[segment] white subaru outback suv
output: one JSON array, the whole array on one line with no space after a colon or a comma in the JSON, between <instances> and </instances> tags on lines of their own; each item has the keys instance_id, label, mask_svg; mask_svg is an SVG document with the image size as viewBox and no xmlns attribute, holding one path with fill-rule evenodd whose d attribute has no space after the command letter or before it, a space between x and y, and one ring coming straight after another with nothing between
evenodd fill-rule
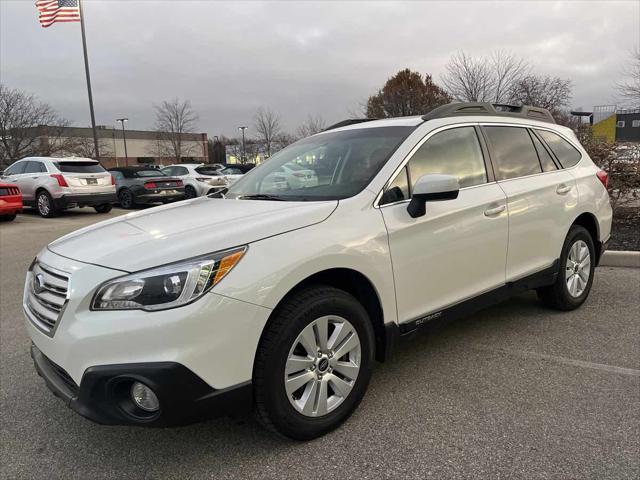
<instances>
[{"instance_id":1,"label":"white subaru outback suv","mask_svg":"<svg viewBox=\"0 0 640 480\"><path fill-rule=\"evenodd\" d=\"M536 289L543 304L565 311L579 307L588 296L596 267L609 238L612 214L606 189L607 174L595 166L570 130L556 124L547 111L531 107L500 107L489 104L449 104L422 116L360 122L348 121L289 146L247 174L218 198L204 197L126 215L73 232L43 248L29 269L24 292L24 310L36 368L49 387L78 413L100 423L169 426L253 408L265 426L293 439L308 439L322 435L344 421L363 399L375 360L384 361L397 341L428 324L453 319L525 290ZM289 164L316 171L317 185L286 190L274 188L269 174Z\"/></svg>"}]
</instances>

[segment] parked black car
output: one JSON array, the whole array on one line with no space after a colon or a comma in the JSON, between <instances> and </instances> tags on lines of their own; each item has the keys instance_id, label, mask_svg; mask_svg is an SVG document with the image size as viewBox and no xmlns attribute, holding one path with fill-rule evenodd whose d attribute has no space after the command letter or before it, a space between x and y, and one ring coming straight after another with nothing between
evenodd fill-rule
<instances>
[{"instance_id":1,"label":"parked black car","mask_svg":"<svg viewBox=\"0 0 640 480\"><path fill-rule=\"evenodd\" d=\"M121 206L126 209L132 208L139 204L162 203L167 203L173 201L181 200L185 198L185 189L182 180L172 177L166 175L159 170L147 167L119 167L108 170L115 179L118 200Z\"/></svg>"}]
</instances>

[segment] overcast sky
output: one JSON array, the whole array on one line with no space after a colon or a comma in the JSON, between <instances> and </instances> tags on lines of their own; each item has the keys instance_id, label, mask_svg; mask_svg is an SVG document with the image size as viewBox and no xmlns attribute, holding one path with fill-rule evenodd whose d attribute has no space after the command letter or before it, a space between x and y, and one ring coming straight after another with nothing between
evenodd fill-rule
<instances>
[{"instance_id":1,"label":"overcast sky","mask_svg":"<svg viewBox=\"0 0 640 480\"><path fill-rule=\"evenodd\" d=\"M404 67L432 74L437 83L449 56L460 50L479 56L496 49L507 49L531 62L538 72L574 80L573 106L586 108L615 101L614 83L634 47L640 42L640 1L434 2L256 2L244 1L226 2L179 0L85 0L85 16L97 123L113 125L116 117L128 116L130 129L148 129L154 125L153 103L175 97L190 99L200 117L199 130L212 135L235 135L237 125L253 125L252 116L261 104L279 112L287 129L291 131L310 114L322 115L330 124L348 117L392 75ZM63 23L44 29L39 26L34 0L0 0L0 80L7 86L33 92L78 126L89 125L79 23Z\"/></svg>"}]
</instances>

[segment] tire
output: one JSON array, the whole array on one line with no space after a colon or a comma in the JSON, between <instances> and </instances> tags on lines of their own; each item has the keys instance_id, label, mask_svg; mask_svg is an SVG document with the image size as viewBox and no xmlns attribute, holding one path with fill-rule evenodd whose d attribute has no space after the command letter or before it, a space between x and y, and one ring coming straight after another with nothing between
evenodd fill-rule
<instances>
[{"instance_id":1,"label":"tire","mask_svg":"<svg viewBox=\"0 0 640 480\"><path fill-rule=\"evenodd\" d=\"M196 189L190 185L186 185L185 188L185 198L188 199L196 198L198 196L197 193Z\"/></svg>"},{"instance_id":2,"label":"tire","mask_svg":"<svg viewBox=\"0 0 640 480\"><path fill-rule=\"evenodd\" d=\"M50 218L56 216L58 212L51 196L46 190L42 190L36 194L36 208L40 216L46 218Z\"/></svg>"},{"instance_id":3,"label":"tire","mask_svg":"<svg viewBox=\"0 0 640 480\"><path fill-rule=\"evenodd\" d=\"M17 215L15 214L10 214L6 215L0 215L0 221L14 221Z\"/></svg>"},{"instance_id":4,"label":"tire","mask_svg":"<svg viewBox=\"0 0 640 480\"><path fill-rule=\"evenodd\" d=\"M351 415L364 396L371 376L374 356L374 334L372 325L365 309L355 298L346 292L329 286L316 286L301 290L280 307L265 329L259 344L256 356L253 379L256 410L259 422L268 429L290 438L298 440L309 440L320 436L336 428ZM318 329L326 321L327 327L326 348L318 355ZM302 344L303 331L309 334L315 343L305 342L312 348L305 348ZM296 391L292 379L301 384ZM313 397L313 403L304 401Z\"/></svg>"},{"instance_id":5,"label":"tire","mask_svg":"<svg viewBox=\"0 0 640 480\"><path fill-rule=\"evenodd\" d=\"M122 188L118 193L118 200L122 208L126 209L130 209L134 208L136 204L134 194L127 188Z\"/></svg>"},{"instance_id":6,"label":"tire","mask_svg":"<svg viewBox=\"0 0 640 480\"><path fill-rule=\"evenodd\" d=\"M110 204L102 204L104 205L99 205L94 207L94 209L97 213L104 214L110 212L112 209L112 205Z\"/></svg>"},{"instance_id":7,"label":"tire","mask_svg":"<svg viewBox=\"0 0 640 480\"><path fill-rule=\"evenodd\" d=\"M545 306L564 311L574 310L582 305L588 296L593 282L596 261L594 242L590 234L584 227L573 225L570 229L564 243L560 259L560 266L556 280L553 285L537 289L537 293L540 300ZM580 262L575 262L576 257ZM587 252L589 256L584 256Z\"/></svg>"}]
</instances>

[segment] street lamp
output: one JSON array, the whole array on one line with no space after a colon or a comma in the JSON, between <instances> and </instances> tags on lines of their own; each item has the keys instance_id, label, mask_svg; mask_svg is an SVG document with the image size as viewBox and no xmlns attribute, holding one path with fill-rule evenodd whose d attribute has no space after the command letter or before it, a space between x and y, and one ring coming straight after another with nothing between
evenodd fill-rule
<instances>
[{"instance_id":1,"label":"street lamp","mask_svg":"<svg viewBox=\"0 0 640 480\"><path fill-rule=\"evenodd\" d=\"M124 146L125 156L125 166L128 166L128 157L126 139L126 135L125 130L124 123L128 121L128 118L122 118L116 119L116 121L121 123L122 129Z\"/></svg>"},{"instance_id":2,"label":"street lamp","mask_svg":"<svg viewBox=\"0 0 640 480\"><path fill-rule=\"evenodd\" d=\"M245 126L241 126L237 128L242 131L242 146L241 163L245 164L246 158L245 160L246 155L245 144L245 130L249 127Z\"/></svg>"}]
</instances>

